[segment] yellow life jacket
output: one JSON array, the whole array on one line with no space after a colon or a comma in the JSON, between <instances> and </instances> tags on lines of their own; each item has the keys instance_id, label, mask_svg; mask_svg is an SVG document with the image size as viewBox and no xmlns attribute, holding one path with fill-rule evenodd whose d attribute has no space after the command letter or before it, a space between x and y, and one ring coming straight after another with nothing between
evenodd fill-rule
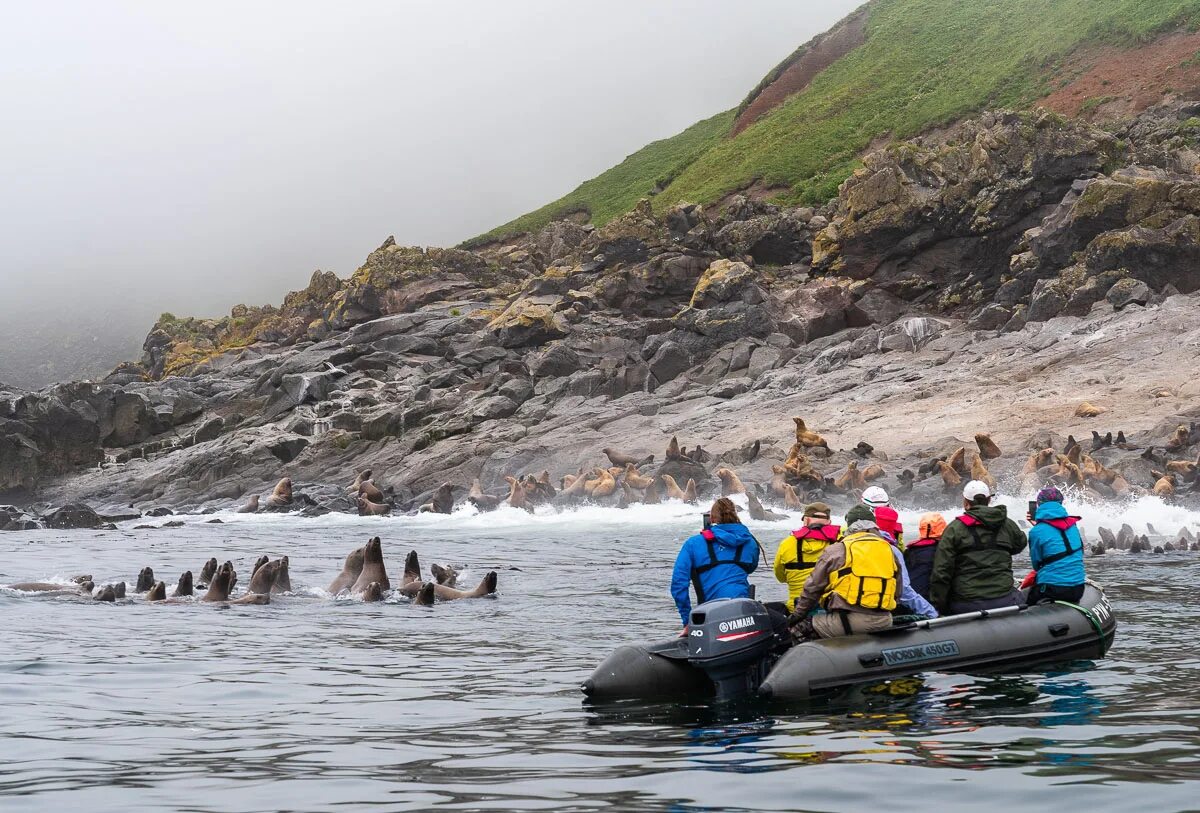
<instances>
[{"instance_id":1,"label":"yellow life jacket","mask_svg":"<svg viewBox=\"0 0 1200 813\"><path fill-rule=\"evenodd\" d=\"M851 605L870 610L894 610L896 606L897 566L890 542L870 531L860 531L848 535L841 541L845 547L845 564L839 569L831 573L826 591L822 597L822 605L827 607L830 597L836 594Z\"/></svg>"},{"instance_id":2,"label":"yellow life jacket","mask_svg":"<svg viewBox=\"0 0 1200 813\"><path fill-rule=\"evenodd\" d=\"M775 571L780 581L786 581L789 593L788 602L789 609L794 608L795 602L802 593L805 584L821 555L828 546L837 540L842 529L834 524L815 527L803 527L793 532L791 536L782 542L776 558Z\"/></svg>"}]
</instances>

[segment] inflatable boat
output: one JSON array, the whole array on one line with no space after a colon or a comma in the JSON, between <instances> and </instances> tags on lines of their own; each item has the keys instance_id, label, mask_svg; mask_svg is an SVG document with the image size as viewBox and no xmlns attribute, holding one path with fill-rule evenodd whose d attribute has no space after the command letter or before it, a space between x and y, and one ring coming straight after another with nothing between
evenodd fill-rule
<instances>
[{"instance_id":1,"label":"inflatable boat","mask_svg":"<svg viewBox=\"0 0 1200 813\"><path fill-rule=\"evenodd\" d=\"M862 683L879 681L930 671L955 672L1021 671L1042 664L1104 657L1114 639L1117 624L1103 591L1090 581L1079 604L1057 602L1029 607L1011 607L906 623L878 632L792 644L786 631L775 627L764 605L751 599L712 600L693 609L687 635L650 645L622 646L612 653L580 687L591 700L635 698L642 699L705 696L727 701L751 695L797 701Z\"/></svg>"}]
</instances>

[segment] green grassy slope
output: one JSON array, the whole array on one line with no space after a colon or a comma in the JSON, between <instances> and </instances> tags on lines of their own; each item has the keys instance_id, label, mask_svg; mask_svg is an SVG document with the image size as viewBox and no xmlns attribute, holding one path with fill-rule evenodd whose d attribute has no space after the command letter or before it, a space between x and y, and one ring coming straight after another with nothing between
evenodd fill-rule
<instances>
[{"instance_id":1,"label":"green grassy slope","mask_svg":"<svg viewBox=\"0 0 1200 813\"><path fill-rule=\"evenodd\" d=\"M655 198L656 210L683 201L707 203L755 183L787 189L778 198L788 203L821 203L832 196L874 138L884 135L902 139L989 107L1027 105L1055 89L1063 59L1081 44L1104 43L1133 46L1166 29L1200 24L1200 0L874 0L870 11L867 41L821 74L806 88L734 138L727 138L733 111L703 121L671 139L653 143L565 197L488 233L492 237L533 230L566 213L584 210L599 225L629 209L664 180L671 181Z\"/></svg>"}]
</instances>

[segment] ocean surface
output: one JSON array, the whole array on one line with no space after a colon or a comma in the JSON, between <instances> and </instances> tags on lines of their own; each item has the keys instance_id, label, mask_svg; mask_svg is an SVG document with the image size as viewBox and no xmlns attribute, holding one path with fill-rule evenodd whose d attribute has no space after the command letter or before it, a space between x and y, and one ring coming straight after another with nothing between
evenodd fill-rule
<instances>
[{"instance_id":1,"label":"ocean surface","mask_svg":"<svg viewBox=\"0 0 1200 813\"><path fill-rule=\"evenodd\" d=\"M294 594L274 598L270 606L147 605L139 597L113 604L0 590L0 809L105 811L562 810L955 810L1179 811L1200 809L1200 553L1115 554L1089 559L1090 575L1106 589L1121 625L1108 658L1030 674L977 676L936 673L859 689L810 705L625 704L601 709L587 706L577 686L617 644L672 636L679 623L666 587L678 544L699 525L696 509L675 505L530 516L506 509L494 514L381 518L220 515L223 525L188 516L178 529L0 533L0 582L66 580L77 572L132 585L146 564L171 588L183 569L196 572L210 556L234 560L242 590L258 555L289 555ZM498 596L415 608L402 598L370 605L325 594L347 552L379 534L393 580L401 573L406 552L463 568L459 586L473 586L490 568L499 571ZM1116 512L1084 511L1086 527L1152 524L1170 534L1200 518L1147 499ZM770 554L790 525L750 522ZM783 598L784 590L764 567L753 578L762 599Z\"/></svg>"}]
</instances>

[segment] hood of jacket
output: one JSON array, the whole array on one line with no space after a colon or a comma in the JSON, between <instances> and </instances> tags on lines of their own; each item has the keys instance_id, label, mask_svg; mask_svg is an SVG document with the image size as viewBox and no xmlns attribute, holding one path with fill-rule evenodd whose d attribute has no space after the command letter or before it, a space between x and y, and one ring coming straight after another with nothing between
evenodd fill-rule
<instances>
[{"instance_id":1,"label":"hood of jacket","mask_svg":"<svg viewBox=\"0 0 1200 813\"><path fill-rule=\"evenodd\" d=\"M1040 504L1034 515L1035 521L1043 522L1065 531L1079 522L1080 518L1069 515L1061 502L1049 501Z\"/></svg>"},{"instance_id":2,"label":"hood of jacket","mask_svg":"<svg viewBox=\"0 0 1200 813\"><path fill-rule=\"evenodd\" d=\"M714 537L713 541L715 546L727 548L732 550L746 543L756 547L758 543L756 539L745 525L740 523L728 523L724 524L716 524L710 527Z\"/></svg>"},{"instance_id":3,"label":"hood of jacket","mask_svg":"<svg viewBox=\"0 0 1200 813\"><path fill-rule=\"evenodd\" d=\"M993 506L979 506L973 507L966 511L964 516L974 519L976 523L996 529L1002 526L1008 518L1006 506L1001 505Z\"/></svg>"}]
</instances>

